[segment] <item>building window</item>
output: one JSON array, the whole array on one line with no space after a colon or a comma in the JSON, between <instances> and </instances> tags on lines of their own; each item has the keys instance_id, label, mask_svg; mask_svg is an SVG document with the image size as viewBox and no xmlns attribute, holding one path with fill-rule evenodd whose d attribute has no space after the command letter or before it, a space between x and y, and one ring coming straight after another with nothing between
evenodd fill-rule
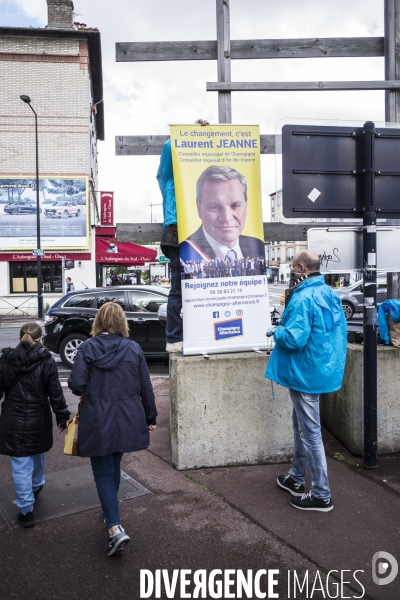
<instances>
[{"instance_id":1,"label":"building window","mask_svg":"<svg viewBox=\"0 0 400 600\"><path fill-rule=\"evenodd\" d=\"M271 256L271 260L274 261L275 259L275 251L276 250L272 249Z\"/></svg>"},{"instance_id":2,"label":"building window","mask_svg":"<svg viewBox=\"0 0 400 600\"><path fill-rule=\"evenodd\" d=\"M294 249L292 248L287 248L287 260L292 260L294 256Z\"/></svg>"},{"instance_id":3,"label":"building window","mask_svg":"<svg viewBox=\"0 0 400 600\"><path fill-rule=\"evenodd\" d=\"M37 264L26 262L10 262L10 293L37 293ZM42 262L42 292L62 293L62 270L61 261L53 262Z\"/></svg>"}]
</instances>

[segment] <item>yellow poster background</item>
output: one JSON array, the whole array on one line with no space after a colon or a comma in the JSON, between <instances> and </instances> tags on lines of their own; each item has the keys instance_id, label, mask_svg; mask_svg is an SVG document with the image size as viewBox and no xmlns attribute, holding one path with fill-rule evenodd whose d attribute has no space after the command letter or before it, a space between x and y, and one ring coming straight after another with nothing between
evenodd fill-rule
<instances>
[{"instance_id":1,"label":"yellow poster background","mask_svg":"<svg viewBox=\"0 0 400 600\"><path fill-rule=\"evenodd\" d=\"M211 166L228 166L235 169L247 179L247 215L243 235L251 236L263 240L263 226L260 175L260 138L258 126L240 125L212 125L203 127L199 125L171 125L170 129L174 179L177 207L178 233L179 242L183 241L199 228L201 224L196 205L196 184L199 177L204 170Z\"/></svg>"}]
</instances>

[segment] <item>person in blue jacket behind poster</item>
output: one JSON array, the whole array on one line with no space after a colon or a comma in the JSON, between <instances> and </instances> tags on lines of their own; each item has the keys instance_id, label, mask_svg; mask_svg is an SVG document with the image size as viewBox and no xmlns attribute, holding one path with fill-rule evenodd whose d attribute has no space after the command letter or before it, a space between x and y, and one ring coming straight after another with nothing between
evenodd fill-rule
<instances>
[{"instance_id":1,"label":"person in blue jacket behind poster","mask_svg":"<svg viewBox=\"0 0 400 600\"><path fill-rule=\"evenodd\" d=\"M277 480L278 485L291 494L291 505L298 509L327 512L333 509L325 455L321 432L319 401L320 394L336 391L341 387L344 373L347 344L347 326L340 299L336 293L325 283L324 276L320 274L320 258L316 253L306 250L295 255L291 264L296 283L286 293L286 304L281 323L273 332L273 328L267 331L267 336L274 334L275 344L266 372L266 377L289 389L293 405L292 419L294 434L294 458L288 475L280 475ZM305 494L304 484L307 467L311 474L311 491Z\"/></svg>"},{"instance_id":2,"label":"person in blue jacket behind poster","mask_svg":"<svg viewBox=\"0 0 400 600\"><path fill-rule=\"evenodd\" d=\"M171 352L182 352L183 346L183 325L181 316L182 306L181 281L181 262L179 254L179 248L177 226L177 212L170 138L165 143L161 154L157 177L163 200L163 210L164 220L161 241L161 249L163 253L170 261L170 282L171 286L167 308L166 335L166 351ZM195 123L205 127L209 122L203 119L198 119Z\"/></svg>"}]
</instances>

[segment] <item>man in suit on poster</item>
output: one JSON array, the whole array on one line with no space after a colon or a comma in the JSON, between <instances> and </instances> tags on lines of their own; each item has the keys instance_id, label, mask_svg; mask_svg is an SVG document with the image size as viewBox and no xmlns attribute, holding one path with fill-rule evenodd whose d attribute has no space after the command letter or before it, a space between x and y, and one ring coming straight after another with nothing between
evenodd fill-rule
<instances>
[{"instance_id":1,"label":"man in suit on poster","mask_svg":"<svg viewBox=\"0 0 400 600\"><path fill-rule=\"evenodd\" d=\"M245 177L233 168L226 166L209 166L199 177L196 187L196 203L199 216L202 221L200 228L180 244L180 256L182 260L205 260L216 259L233 261L239 259L254 258L264 254L264 242L260 239L253 237L241 235L244 228L247 212L247 183Z\"/></svg>"}]
</instances>

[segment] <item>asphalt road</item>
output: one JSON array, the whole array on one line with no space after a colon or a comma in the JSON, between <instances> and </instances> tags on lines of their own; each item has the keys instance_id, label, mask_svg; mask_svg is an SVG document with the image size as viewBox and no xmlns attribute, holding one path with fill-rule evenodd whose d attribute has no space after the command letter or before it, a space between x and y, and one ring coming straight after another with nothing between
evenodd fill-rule
<instances>
[{"instance_id":1,"label":"asphalt road","mask_svg":"<svg viewBox=\"0 0 400 600\"><path fill-rule=\"evenodd\" d=\"M18 344L19 338L19 327L2 327L0 324L0 348L9 346L14 347ZM281 296L287 288L287 284L279 284L275 286L270 284L269 287L269 297L271 305L274 305L281 314L283 311L283 306L280 306L280 298ZM164 360L149 358L147 362L149 369L150 375L169 376L169 367ZM60 375L60 379L67 379L71 370L65 366L58 355L54 355ZM356 315L348 323L354 325L358 324L362 324L362 314Z\"/></svg>"},{"instance_id":2,"label":"asphalt road","mask_svg":"<svg viewBox=\"0 0 400 600\"><path fill-rule=\"evenodd\" d=\"M0 327L0 348L7 347L14 347L18 344L20 327ZM169 367L164 360L149 358L147 362L149 369L150 375L169 376ZM71 370L63 364L59 356L54 354L54 358L58 368L60 379L67 379Z\"/></svg>"}]
</instances>

